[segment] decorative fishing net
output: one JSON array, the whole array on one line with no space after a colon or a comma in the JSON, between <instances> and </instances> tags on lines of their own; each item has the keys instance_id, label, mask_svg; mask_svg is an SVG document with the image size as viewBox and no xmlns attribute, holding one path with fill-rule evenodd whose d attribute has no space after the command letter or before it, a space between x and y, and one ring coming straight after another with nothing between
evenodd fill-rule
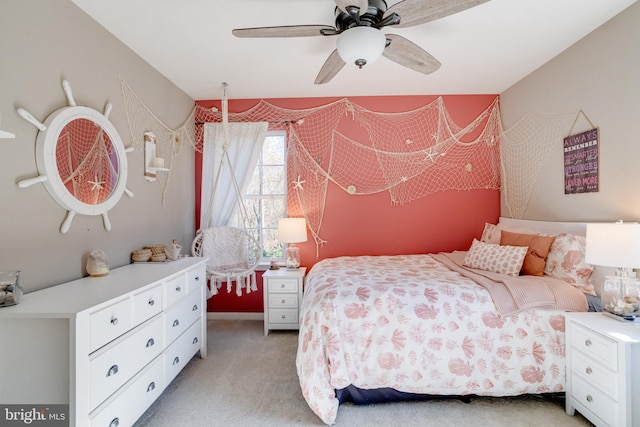
<instances>
[{"instance_id":1,"label":"decorative fishing net","mask_svg":"<svg viewBox=\"0 0 640 427\"><path fill-rule=\"evenodd\" d=\"M305 217L317 244L325 243L320 234L328 185L329 181L354 196L388 191L392 204L403 204L432 193L445 190L500 189L500 139L499 104L497 99L474 120L465 127L458 126L451 118L441 97L416 110L397 113L387 113L370 111L344 98L319 107L293 110L275 106L261 99L254 107L242 112L228 114L230 122L269 121L271 130L285 129L288 136L288 156L290 204L289 215ZM222 112L197 105L194 117L197 123L222 121ZM203 141L202 126L196 126L196 141ZM348 130L355 128L364 132L345 135Z\"/></svg>"}]
</instances>

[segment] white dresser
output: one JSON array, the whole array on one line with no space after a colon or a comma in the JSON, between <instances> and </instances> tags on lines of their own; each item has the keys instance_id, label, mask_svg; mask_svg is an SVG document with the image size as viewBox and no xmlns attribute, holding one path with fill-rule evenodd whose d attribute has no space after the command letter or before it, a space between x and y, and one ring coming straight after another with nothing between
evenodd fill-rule
<instances>
[{"instance_id":1,"label":"white dresser","mask_svg":"<svg viewBox=\"0 0 640 427\"><path fill-rule=\"evenodd\" d=\"M114 427L130 426L137 420L194 355L199 351L201 359L206 357L206 341L205 258L184 258L176 261L159 264L133 264L111 270L107 276L94 278L88 277L24 295L20 304L0 309L0 377L2 382L0 401L4 404L69 404L69 426Z\"/></svg>"},{"instance_id":2,"label":"white dresser","mask_svg":"<svg viewBox=\"0 0 640 427\"><path fill-rule=\"evenodd\" d=\"M566 358L567 368L566 413L573 416L575 409L597 426L623 427L640 427L640 324L620 321L601 313L567 313L566 318Z\"/></svg>"},{"instance_id":3,"label":"white dresser","mask_svg":"<svg viewBox=\"0 0 640 427\"><path fill-rule=\"evenodd\" d=\"M303 293L304 279L306 268L302 267L294 270L288 270L283 268L276 270L267 270L263 275L264 321L264 331L266 337L270 329L299 329L299 310L301 305Z\"/></svg>"}]
</instances>

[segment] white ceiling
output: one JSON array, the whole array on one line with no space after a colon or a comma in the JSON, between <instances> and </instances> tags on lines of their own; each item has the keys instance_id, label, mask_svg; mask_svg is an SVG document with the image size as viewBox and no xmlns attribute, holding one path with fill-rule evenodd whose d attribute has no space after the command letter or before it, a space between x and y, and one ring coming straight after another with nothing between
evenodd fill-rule
<instances>
[{"instance_id":1,"label":"white ceiling","mask_svg":"<svg viewBox=\"0 0 640 427\"><path fill-rule=\"evenodd\" d=\"M334 25L334 1L327 0L71 0L160 72L196 100L221 98L223 81L228 83L229 98L265 98L330 97L386 95L499 94L637 0L492 0L469 10L422 25L404 29L385 27L383 32L403 35L434 56L444 65L432 75L424 75L404 68L384 58L361 69L348 65L331 81L324 85L313 85L316 75L335 45L336 37L279 38L251 39L233 37L232 28L312 24ZM387 0L389 7L399 1Z\"/></svg>"}]
</instances>

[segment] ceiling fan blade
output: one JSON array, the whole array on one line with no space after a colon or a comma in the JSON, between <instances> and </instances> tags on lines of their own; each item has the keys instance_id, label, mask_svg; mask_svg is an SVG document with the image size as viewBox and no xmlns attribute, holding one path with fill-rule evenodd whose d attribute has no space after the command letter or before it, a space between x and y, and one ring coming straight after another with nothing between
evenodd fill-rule
<instances>
[{"instance_id":1,"label":"ceiling fan blade","mask_svg":"<svg viewBox=\"0 0 640 427\"><path fill-rule=\"evenodd\" d=\"M434 72L442 65L439 61L416 44L401 36L393 34L387 34L386 36L390 43L383 51L383 56L394 62L418 72L425 74L429 74Z\"/></svg>"},{"instance_id":2,"label":"ceiling fan blade","mask_svg":"<svg viewBox=\"0 0 640 427\"><path fill-rule=\"evenodd\" d=\"M338 53L336 48L327 59L318 74L315 80L314 84L318 85L327 83L345 66L345 62L341 58Z\"/></svg>"},{"instance_id":3,"label":"ceiling fan blade","mask_svg":"<svg viewBox=\"0 0 640 427\"><path fill-rule=\"evenodd\" d=\"M396 12L400 17L400 24L396 25L397 28L403 28L422 24L454 14L458 13L489 1L490 0L403 0L390 7L384 14L383 19Z\"/></svg>"},{"instance_id":4,"label":"ceiling fan blade","mask_svg":"<svg viewBox=\"0 0 640 427\"><path fill-rule=\"evenodd\" d=\"M359 8L359 15L362 15L367 12L368 6L368 0L335 0L337 7L344 12L349 13L346 8L349 6L354 6Z\"/></svg>"},{"instance_id":5,"label":"ceiling fan blade","mask_svg":"<svg viewBox=\"0 0 640 427\"><path fill-rule=\"evenodd\" d=\"M237 37L245 38L276 37L307 37L327 35L333 35L337 34L335 27L324 25L295 25L293 26L285 26L263 27L251 28L233 29L232 34Z\"/></svg>"}]
</instances>

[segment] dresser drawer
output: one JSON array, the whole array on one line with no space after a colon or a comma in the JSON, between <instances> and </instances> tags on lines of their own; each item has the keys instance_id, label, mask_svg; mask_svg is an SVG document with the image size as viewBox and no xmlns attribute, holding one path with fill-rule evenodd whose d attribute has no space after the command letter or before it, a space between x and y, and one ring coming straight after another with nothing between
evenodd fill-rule
<instances>
[{"instance_id":1,"label":"dresser drawer","mask_svg":"<svg viewBox=\"0 0 640 427\"><path fill-rule=\"evenodd\" d=\"M600 334L573 323L572 325L571 344L573 348L589 355L589 357L601 363L608 369L614 372L618 372L618 354L616 342Z\"/></svg>"},{"instance_id":2,"label":"dresser drawer","mask_svg":"<svg viewBox=\"0 0 640 427\"><path fill-rule=\"evenodd\" d=\"M182 335L166 350L164 355L165 359L164 363L165 367L165 378L168 383L172 381L175 377L186 365L197 352L200 347L201 333L200 322L196 322L188 328L186 332Z\"/></svg>"},{"instance_id":3,"label":"dresser drawer","mask_svg":"<svg viewBox=\"0 0 640 427\"><path fill-rule=\"evenodd\" d=\"M112 344L100 350L91 356L89 364L90 404L90 411L95 408L120 387L129 380L143 367L160 354L163 348L162 327L163 329L162 317L158 316L157 318L141 326Z\"/></svg>"},{"instance_id":4,"label":"dresser drawer","mask_svg":"<svg viewBox=\"0 0 640 427\"><path fill-rule=\"evenodd\" d=\"M571 352L571 369L574 374L578 375L601 391L615 400L618 400L618 374L604 368L600 364L596 363L582 353L578 352Z\"/></svg>"},{"instance_id":5,"label":"dresser drawer","mask_svg":"<svg viewBox=\"0 0 640 427\"><path fill-rule=\"evenodd\" d=\"M183 297L187 292L186 284L186 280L184 275L180 275L170 280L164 285L165 291L165 309L171 306Z\"/></svg>"},{"instance_id":6,"label":"dresser drawer","mask_svg":"<svg viewBox=\"0 0 640 427\"><path fill-rule=\"evenodd\" d=\"M154 316L162 311L162 285L159 285L133 296L133 325L138 325Z\"/></svg>"},{"instance_id":7,"label":"dresser drawer","mask_svg":"<svg viewBox=\"0 0 640 427\"><path fill-rule=\"evenodd\" d=\"M595 386L589 383L576 374L572 374L572 387L571 398L577 401L590 411L598 416L610 426L618 425L619 404L615 401L611 399L604 393Z\"/></svg>"},{"instance_id":8,"label":"dresser drawer","mask_svg":"<svg viewBox=\"0 0 640 427\"><path fill-rule=\"evenodd\" d=\"M295 307L294 309L269 309L269 323L278 324L298 324L298 311Z\"/></svg>"},{"instance_id":9,"label":"dresser drawer","mask_svg":"<svg viewBox=\"0 0 640 427\"><path fill-rule=\"evenodd\" d=\"M294 279L278 278L269 278L268 281L268 293L293 293L297 292L298 280Z\"/></svg>"},{"instance_id":10,"label":"dresser drawer","mask_svg":"<svg viewBox=\"0 0 640 427\"><path fill-rule=\"evenodd\" d=\"M110 401L108 405L98 409L95 414L90 415L90 427L118 427L131 426L161 394L165 387L163 357L159 357L136 377L122 392L118 394Z\"/></svg>"},{"instance_id":11,"label":"dresser drawer","mask_svg":"<svg viewBox=\"0 0 640 427\"><path fill-rule=\"evenodd\" d=\"M187 295L184 299L165 313L165 321L166 343L169 344L172 342L190 326L194 321L200 317L201 313L202 295L200 290L195 290Z\"/></svg>"},{"instance_id":12,"label":"dresser drawer","mask_svg":"<svg viewBox=\"0 0 640 427\"><path fill-rule=\"evenodd\" d=\"M188 290L190 292L196 288L198 289L205 284L206 280L206 273L204 268L197 268L187 272Z\"/></svg>"},{"instance_id":13,"label":"dresser drawer","mask_svg":"<svg viewBox=\"0 0 640 427\"><path fill-rule=\"evenodd\" d=\"M90 332L90 347L89 352L92 352L128 331L132 327L131 318L131 304L129 299L125 299L93 313L89 314Z\"/></svg>"},{"instance_id":14,"label":"dresser drawer","mask_svg":"<svg viewBox=\"0 0 640 427\"><path fill-rule=\"evenodd\" d=\"M274 294L269 296L269 309L276 308L298 308L298 294Z\"/></svg>"}]
</instances>

